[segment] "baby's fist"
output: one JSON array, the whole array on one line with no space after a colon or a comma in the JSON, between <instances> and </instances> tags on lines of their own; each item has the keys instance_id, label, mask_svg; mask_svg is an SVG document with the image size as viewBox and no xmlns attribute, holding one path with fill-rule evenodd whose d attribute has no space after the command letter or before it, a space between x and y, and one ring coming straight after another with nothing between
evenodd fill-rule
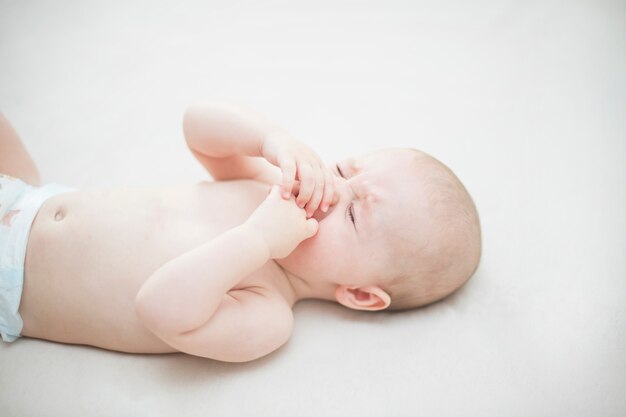
<instances>
[{"instance_id":1,"label":"baby's fist","mask_svg":"<svg viewBox=\"0 0 626 417\"><path fill-rule=\"evenodd\" d=\"M317 220L312 218L307 219L305 210L298 207L293 196L286 200L280 196L280 186L273 185L264 201L259 205L246 222L250 226L261 234L268 246L271 258L278 259L288 256L302 241L316 235L319 226Z\"/></svg>"}]
</instances>

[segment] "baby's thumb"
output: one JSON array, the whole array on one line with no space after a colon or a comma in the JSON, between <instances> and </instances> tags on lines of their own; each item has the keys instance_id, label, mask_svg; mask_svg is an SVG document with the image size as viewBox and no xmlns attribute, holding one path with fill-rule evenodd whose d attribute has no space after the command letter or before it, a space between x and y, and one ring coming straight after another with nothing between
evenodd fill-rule
<instances>
[{"instance_id":1,"label":"baby's thumb","mask_svg":"<svg viewBox=\"0 0 626 417\"><path fill-rule=\"evenodd\" d=\"M317 232L319 227L318 221L313 218L311 218L306 221L307 222L306 227L307 234L307 238L314 236Z\"/></svg>"}]
</instances>

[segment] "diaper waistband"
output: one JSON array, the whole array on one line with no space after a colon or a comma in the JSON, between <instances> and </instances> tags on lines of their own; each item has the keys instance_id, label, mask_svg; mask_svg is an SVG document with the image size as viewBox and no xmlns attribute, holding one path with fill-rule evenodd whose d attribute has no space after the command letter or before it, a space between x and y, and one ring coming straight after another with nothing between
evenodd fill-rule
<instances>
[{"instance_id":1,"label":"diaper waistband","mask_svg":"<svg viewBox=\"0 0 626 417\"><path fill-rule=\"evenodd\" d=\"M27 186L9 209L21 212L13 218L8 238L8 247L14 249L12 254L10 250L0 254L2 257L0 264L4 266L8 264L13 264L18 267L22 267L25 256L26 244L32 223L38 211L43 203L49 198L60 193L76 191L76 188L61 185L56 183L50 183L41 187Z\"/></svg>"},{"instance_id":2,"label":"diaper waistband","mask_svg":"<svg viewBox=\"0 0 626 417\"><path fill-rule=\"evenodd\" d=\"M38 211L44 202L52 196L61 193L75 191L76 189L54 183L47 184L41 187L34 187L18 179L10 179L16 181L10 189L5 181L5 204L10 206L5 208L5 213L12 211L5 224L0 225L0 335L5 342L11 342L20 337L23 323L19 310L24 277L24 265L26 248L32 223Z\"/></svg>"}]
</instances>

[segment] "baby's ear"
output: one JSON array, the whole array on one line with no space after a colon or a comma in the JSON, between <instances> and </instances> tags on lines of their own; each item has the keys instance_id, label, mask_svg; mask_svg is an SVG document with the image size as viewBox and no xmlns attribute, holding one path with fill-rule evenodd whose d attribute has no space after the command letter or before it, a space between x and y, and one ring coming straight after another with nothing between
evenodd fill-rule
<instances>
[{"instance_id":1,"label":"baby's ear","mask_svg":"<svg viewBox=\"0 0 626 417\"><path fill-rule=\"evenodd\" d=\"M357 287L351 286L339 285L335 291L335 299L341 304L349 308L358 310L375 311L386 309L390 304L390 296L378 286Z\"/></svg>"}]
</instances>

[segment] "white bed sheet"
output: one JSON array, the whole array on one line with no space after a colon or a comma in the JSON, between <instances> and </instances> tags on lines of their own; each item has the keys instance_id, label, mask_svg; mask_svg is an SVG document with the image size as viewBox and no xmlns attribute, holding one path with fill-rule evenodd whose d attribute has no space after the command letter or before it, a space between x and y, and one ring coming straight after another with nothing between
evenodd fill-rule
<instances>
[{"instance_id":1,"label":"white bed sheet","mask_svg":"<svg viewBox=\"0 0 626 417\"><path fill-rule=\"evenodd\" d=\"M363 314L328 303L308 301L297 304L295 334L281 350L253 363L229 364L183 355L132 355L30 339L0 345L0 416L345 416L626 416L626 218L626 7L623 1L510 1L389 1L245 2L239 1L23 2L0 0L0 108L17 128L46 181L81 187L174 184L202 181L207 175L183 145L180 116L188 103L204 99L223 99L248 104L275 119L330 161L386 146L410 146L425 150L448 164L465 183L479 206L485 249L479 271L469 284L448 300L425 309L399 314Z\"/></svg>"}]
</instances>

